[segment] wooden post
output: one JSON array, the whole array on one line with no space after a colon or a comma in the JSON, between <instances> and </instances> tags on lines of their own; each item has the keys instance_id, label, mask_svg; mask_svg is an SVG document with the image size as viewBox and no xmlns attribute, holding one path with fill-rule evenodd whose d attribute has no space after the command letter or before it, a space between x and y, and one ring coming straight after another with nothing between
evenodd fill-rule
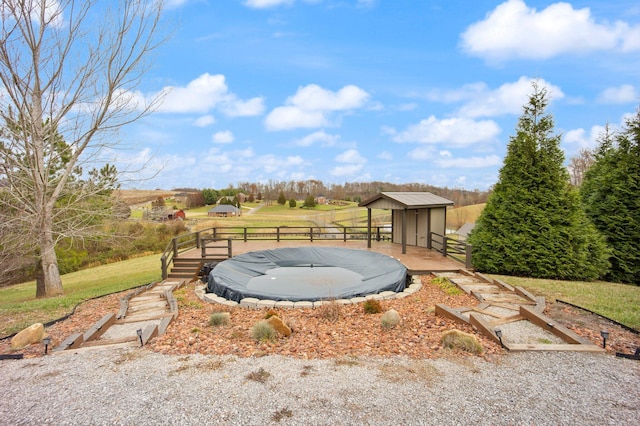
<instances>
[{"instance_id":1,"label":"wooden post","mask_svg":"<svg viewBox=\"0 0 640 426\"><path fill-rule=\"evenodd\" d=\"M403 208L402 215L402 254L406 254L406 244L407 234L406 236L407 230L407 210Z\"/></svg>"},{"instance_id":2,"label":"wooden post","mask_svg":"<svg viewBox=\"0 0 640 426\"><path fill-rule=\"evenodd\" d=\"M161 258L161 264L162 276L162 280L167 279L168 273L167 269L168 270L166 258L167 257L163 256Z\"/></svg>"},{"instance_id":3,"label":"wooden post","mask_svg":"<svg viewBox=\"0 0 640 426\"><path fill-rule=\"evenodd\" d=\"M469 270L473 268L472 259L472 245L468 244L466 244L466 251L465 268Z\"/></svg>"},{"instance_id":4,"label":"wooden post","mask_svg":"<svg viewBox=\"0 0 640 426\"><path fill-rule=\"evenodd\" d=\"M178 246L177 237L172 239L173 253L174 253L173 257L175 258L178 257Z\"/></svg>"},{"instance_id":5,"label":"wooden post","mask_svg":"<svg viewBox=\"0 0 640 426\"><path fill-rule=\"evenodd\" d=\"M196 248L199 248L200 246L200 233L198 230L195 234L196 242Z\"/></svg>"},{"instance_id":6,"label":"wooden post","mask_svg":"<svg viewBox=\"0 0 640 426\"><path fill-rule=\"evenodd\" d=\"M367 248L371 248L371 210L368 206L367 209Z\"/></svg>"},{"instance_id":7,"label":"wooden post","mask_svg":"<svg viewBox=\"0 0 640 426\"><path fill-rule=\"evenodd\" d=\"M243 235L244 237L244 242L247 242L247 229L246 227L242 229L244 229Z\"/></svg>"},{"instance_id":8,"label":"wooden post","mask_svg":"<svg viewBox=\"0 0 640 426\"><path fill-rule=\"evenodd\" d=\"M310 234L309 232L310 238L310 242L313 242L313 227L310 227Z\"/></svg>"},{"instance_id":9,"label":"wooden post","mask_svg":"<svg viewBox=\"0 0 640 426\"><path fill-rule=\"evenodd\" d=\"M447 255L447 238L448 237L444 236L442 238L442 255L446 257Z\"/></svg>"},{"instance_id":10,"label":"wooden post","mask_svg":"<svg viewBox=\"0 0 640 426\"><path fill-rule=\"evenodd\" d=\"M276 239L279 243L280 239L280 227L277 227L276 230L277 237Z\"/></svg>"},{"instance_id":11,"label":"wooden post","mask_svg":"<svg viewBox=\"0 0 640 426\"><path fill-rule=\"evenodd\" d=\"M432 234L429 230L427 233L427 240L426 245L427 243L427 249L432 249Z\"/></svg>"}]
</instances>

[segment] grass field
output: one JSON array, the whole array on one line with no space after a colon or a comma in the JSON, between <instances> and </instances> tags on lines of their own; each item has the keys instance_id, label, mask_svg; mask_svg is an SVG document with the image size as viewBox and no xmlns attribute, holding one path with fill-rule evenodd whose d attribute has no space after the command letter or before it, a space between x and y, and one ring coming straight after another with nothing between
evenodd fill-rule
<instances>
[{"instance_id":1,"label":"grass field","mask_svg":"<svg viewBox=\"0 0 640 426\"><path fill-rule=\"evenodd\" d=\"M78 302L104 295L125 290L160 280L161 276L160 267L160 255L156 254L101 266L68 274L62 276L63 286L65 292L63 296L44 299L35 299L36 290L34 281L24 283L0 289L0 337L13 333L27 327L36 322L46 323L70 313Z\"/></svg>"}]
</instances>

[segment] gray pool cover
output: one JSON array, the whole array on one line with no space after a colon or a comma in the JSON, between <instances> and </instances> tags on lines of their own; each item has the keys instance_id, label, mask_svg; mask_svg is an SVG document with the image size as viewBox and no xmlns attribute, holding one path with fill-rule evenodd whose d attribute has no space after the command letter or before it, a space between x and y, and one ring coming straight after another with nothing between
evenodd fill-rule
<instances>
[{"instance_id":1,"label":"gray pool cover","mask_svg":"<svg viewBox=\"0 0 640 426\"><path fill-rule=\"evenodd\" d=\"M207 292L238 302L242 299L249 297L279 301L312 301L333 298L337 299L359 297L386 291L401 292L406 286L407 270L399 261L389 256L374 252L340 248L318 247L295 247L251 252L239 255L218 264L209 274L207 280Z\"/></svg>"}]
</instances>

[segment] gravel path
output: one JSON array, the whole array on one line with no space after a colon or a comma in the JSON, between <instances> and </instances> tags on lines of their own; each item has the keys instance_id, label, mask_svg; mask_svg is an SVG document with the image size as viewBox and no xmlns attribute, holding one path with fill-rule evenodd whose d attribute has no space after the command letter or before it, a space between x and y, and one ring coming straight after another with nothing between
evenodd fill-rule
<instances>
[{"instance_id":1,"label":"gravel path","mask_svg":"<svg viewBox=\"0 0 640 426\"><path fill-rule=\"evenodd\" d=\"M123 349L107 351L94 349L77 352L71 351L39 358L0 362L0 423L10 425L36 424L75 425L188 425L210 424L249 425L280 424L329 425L373 424L377 425L422 424L536 424L625 425L640 424L640 362L600 354L576 353L531 353L509 354L489 363L481 358L459 358L431 360L414 360L398 357L374 359L366 358L343 358L311 361L274 356L255 358L192 355L184 356L156 354L145 349Z\"/></svg>"}]
</instances>

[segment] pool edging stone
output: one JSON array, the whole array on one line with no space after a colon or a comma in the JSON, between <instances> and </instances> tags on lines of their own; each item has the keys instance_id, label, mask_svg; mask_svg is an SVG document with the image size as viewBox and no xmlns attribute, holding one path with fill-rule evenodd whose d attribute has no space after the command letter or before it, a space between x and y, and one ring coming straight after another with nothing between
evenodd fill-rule
<instances>
[{"instance_id":1,"label":"pool edging stone","mask_svg":"<svg viewBox=\"0 0 640 426\"><path fill-rule=\"evenodd\" d=\"M269 308L302 309L310 309L320 307L325 301L300 301L296 302L286 301L276 301L267 299L245 298L239 302L231 301L211 293L205 293L206 284L196 285L195 292L196 296L205 302L219 304L231 307L237 306L256 309ZM339 299L334 302L346 305L362 303L368 299L383 300L391 300L404 298L416 292L422 287L420 275L413 275L411 278L411 283L401 292L384 291L376 294L372 294L365 296L361 296L349 299Z\"/></svg>"}]
</instances>

